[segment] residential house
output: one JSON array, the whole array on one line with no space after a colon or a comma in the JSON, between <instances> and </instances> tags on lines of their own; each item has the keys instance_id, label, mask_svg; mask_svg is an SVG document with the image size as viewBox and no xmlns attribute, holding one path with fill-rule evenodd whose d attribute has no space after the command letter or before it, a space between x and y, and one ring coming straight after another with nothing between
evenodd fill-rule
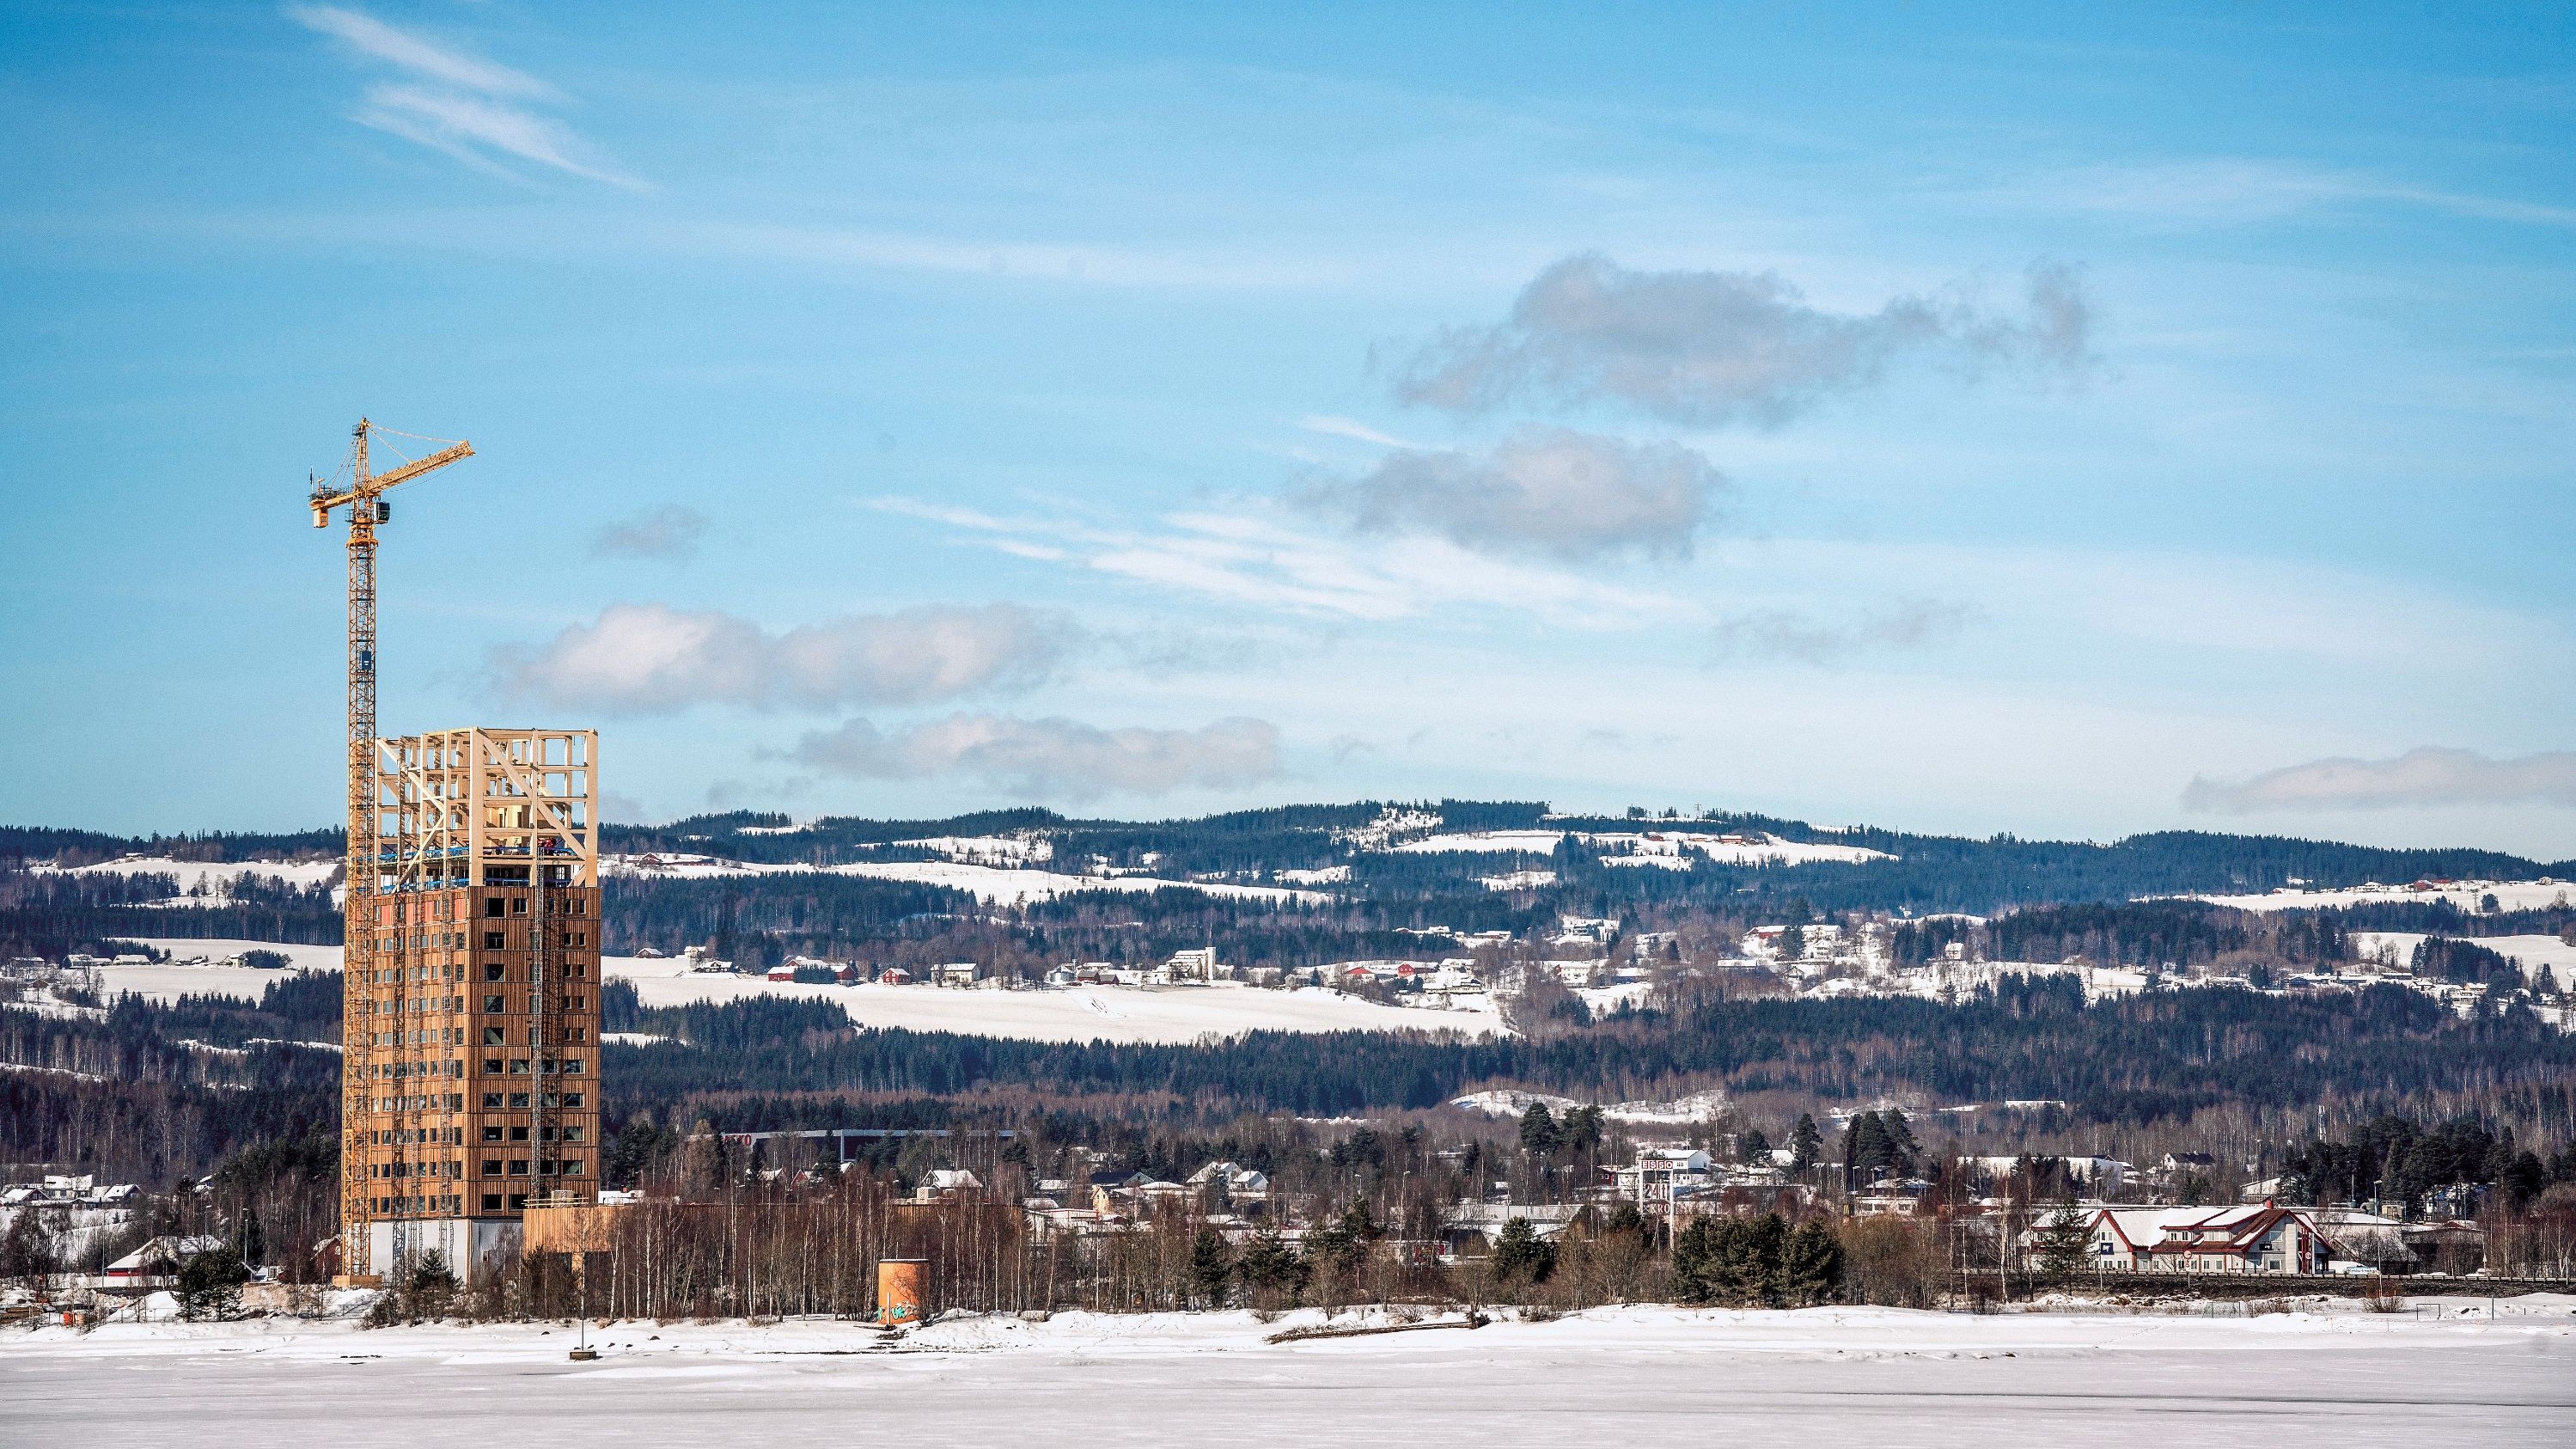
<instances>
[{"instance_id":1,"label":"residential house","mask_svg":"<svg viewBox=\"0 0 2576 1449\"><path fill-rule=\"evenodd\" d=\"M2088 1242L2092 1266L2101 1271L2306 1274L2324 1272L2334 1250L2311 1210L2266 1203L2222 1207L2092 1208Z\"/></svg>"},{"instance_id":2,"label":"residential house","mask_svg":"<svg viewBox=\"0 0 2576 1449\"><path fill-rule=\"evenodd\" d=\"M1267 1215L1270 1205L1271 1182L1266 1174L1229 1161L1217 1161L1204 1165L1184 1180L1185 1185L1200 1195L1201 1200L1219 1211L1227 1211L1249 1218Z\"/></svg>"},{"instance_id":3,"label":"residential house","mask_svg":"<svg viewBox=\"0 0 2576 1449\"><path fill-rule=\"evenodd\" d=\"M1587 1207L1580 1204L1530 1204L1467 1202L1454 1205L1443 1218L1440 1257L1444 1262L1487 1255L1512 1219L1526 1220L1539 1240L1552 1243L1564 1237L1580 1220Z\"/></svg>"}]
</instances>

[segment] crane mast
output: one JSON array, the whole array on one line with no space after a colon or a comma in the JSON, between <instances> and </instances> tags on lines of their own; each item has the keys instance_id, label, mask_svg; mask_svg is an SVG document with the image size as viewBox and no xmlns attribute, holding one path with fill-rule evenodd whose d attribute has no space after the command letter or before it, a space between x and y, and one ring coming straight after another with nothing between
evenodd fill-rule
<instances>
[{"instance_id":1,"label":"crane mast","mask_svg":"<svg viewBox=\"0 0 2576 1449\"><path fill-rule=\"evenodd\" d=\"M315 528L327 527L333 509L346 507L348 518L346 737L347 815L344 903L344 1005L363 1001L376 969L376 909L381 801L376 720L377 638L377 528L391 516L382 493L472 455L470 442L430 439L447 446L378 475L371 467L371 435L381 430L363 417L353 430L345 489L317 482L308 500ZM343 1153L352 1154L357 1126L367 1115L357 1108L376 1088L369 1070L380 1052L359 1028L358 1013L344 1009ZM342 1206L343 1270L357 1275L370 1272L369 1205L363 1189L344 1184Z\"/></svg>"}]
</instances>

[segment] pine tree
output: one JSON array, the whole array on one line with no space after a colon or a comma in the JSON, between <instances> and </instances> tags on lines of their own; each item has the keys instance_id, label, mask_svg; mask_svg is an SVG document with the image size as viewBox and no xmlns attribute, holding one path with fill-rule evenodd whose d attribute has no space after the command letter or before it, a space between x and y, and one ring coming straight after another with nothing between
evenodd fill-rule
<instances>
[{"instance_id":1,"label":"pine tree","mask_svg":"<svg viewBox=\"0 0 2576 1449\"><path fill-rule=\"evenodd\" d=\"M191 1321L230 1319L239 1312L241 1284L250 1277L238 1254L228 1245L198 1251L181 1264L177 1277L182 1316Z\"/></svg>"},{"instance_id":2,"label":"pine tree","mask_svg":"<svg viewBox=\"0 0 2576 1449\"><path fill-rule=\"evenodd\" d=\"M1921 1146L1910 1130L1910 1125L1901 1110L1890 1108L1878 1114L1890 1147L1890 1165L1902 1176L1916 1176L1921 1155Z\"/></svg>"},{"instance_id":3,"label":"pine tree","mask_svg":"<svg viewBox=\"0 0 2576 1449\"><path fill-rule=\"evenodd\" d=\"M1866 1183L1874 1170L1888 1164L1889 1146L1884 1130L1876 1113L1862 1112L1852 1118L1845 1136L1843 1156L1848 1182Z\"/></svg>"},{"instance_id":4,"label":"pine tree","mask_svg":"<svg viewBox=\"0 0 2576 1449\"><path fill-rule=\"evenodd\" d=\"M1224 1239L1212 1226L1201 1226L1193 1239L1189 1272L1193 1291L1202 1305L1213 1308L1224 1307L1235 1272L1235 1266Z\"/></svg>"},{"instance_id":5,"label":"pine tree","mask_svg":"<svg viewBox=\"0 0 2576 1449\"><path fill-rule=\"evenodd\" d=\"M1842 1277L1843 1249L1833 1229L1821 1219L1811 1219L1788 1234L1782 1248L1781 1296L1789 1306L1809 1306L1831 1301L1838 1293Z\"/></svg>"},{"instance_id":6,"label":"pine tree","mask_svg":"<svg viewBox=\"0 0 2576 1449\"><path fill-rule=\"evenodd\" d=\"M1791 1160L1789 1166L1791 1173L1802 1173L1813 1167L1819 1157L1822 1145L1822 1136L1811 1114L1802 1114L1793 1130L1790 1140Z\"/></svg>"},{"instance_id":7,"label":"pine tree","mask_svg":"<svg viewBox=\"0 0 2576 1449\"><path fill-rule=\"evenodd\" d=\"M2091 1255L2091 1231L2095 1214L2068 1201L2053 1206L2037 1233L2040 1266L2044 1272L2061 1275L2082 1271Z\"/></svg>"},{"instance_id":8,"label":"pine tree","mask_svg":"<svg viewBox=\"0 0 2576 1449\"><path fill-rule=\"evenodd\" d=\"M1245 1249L1237 1265L1237 1275L1244 1285L1257 1299L1264 1296L1293 1296L1303 1289L1309 1266L1290 1251L1275 1231L1265 1229Z\"/></svg>"},{"instance_id":9,"label":"pine tree","mask_svg":"<svg viewBox=\"0 0 2576 1449\"><path fill-rule=\"evenodd\" d=\"M1571 1108L1561 1120L1558 1135L1558 1145L1569 1152L1583 1152L1597 1147L1601 1141L1604 1118L1603 1109L1595 1104Z\"/></svg>"},{"instance_id":10,"label":"pine tree","mask_svg":"<svg viewBox=\"0 0 2576 1449\"><path fill-rule=\"evenodd\" d=\"M1521 1119L1519 1126L1519 1140L1523 1150L1534 1156L1545 1157L1556 1149L1559 1139L1559 1131L1555 1119L1545 1102L1534 1103Z\"/></svg>"},{"instance_id":11,"label":"pine tree","mask_svg":"<svg viewBox=\"0 0 2576 1449\"><path fill-rule=\"evenodd\" d=\"M1540 1239L1527 1219L1515 1216L1506 1222L1492 1250L1490 1265L1497 1279L1504 1282L1526 1281L1533 1284L1544 1282L1553 1270L1556 1256L1554 1246Z\"/></svg>"}]
</instances>

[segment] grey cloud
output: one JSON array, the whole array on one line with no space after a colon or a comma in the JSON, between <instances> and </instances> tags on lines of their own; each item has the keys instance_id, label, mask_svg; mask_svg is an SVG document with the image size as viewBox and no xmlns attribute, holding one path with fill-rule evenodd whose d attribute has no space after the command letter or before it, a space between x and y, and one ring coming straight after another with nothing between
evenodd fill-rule
<instances>
[{"instance_id":1,"label":"grey cloud","mask_svg":"<svg viewBox=\"0 0 2576 1449\"><path fill-rule=\"evenodd\" d=\"M1488 453L1404 450L1391 453L1371 472L1356 479L1310 484L1292 495L1301 505L1364 530L1433 532L1469 549L1583 560L1621 552L1682 557L1730 485L1703 456L1673 443L1635 443L1557 428L1524 427Z\"/></svg>"},{"instance_id":2,"label":"grey cloud","mask_svg":"<svg viewBox=\"0 0 2576 1449\"><path fill-rule=\"evenodd\" d=\"M1908 650L1933 646L1957 636L1977 615L1970 605L1934 600L1909 600L1872 616L1846 621L1829 621L1795 610L1758 611L1723 620L1713 632L1714 655L1720 661L1745 658L1782 659L1818 665L1834 663L1863 652Z\"/></svg>"},{"instance_id":3,"label":"grey cloud","mask_svg":"<svg viewBox=\"0 0 2576 1449\"><path fill-rule=\"evenodd\" d=\"M2539 804L2576 808L2576 752L2557 751L2498 760L2464 748L2420 747L2390 759L2331 758L2278 769L2232 784L2195 777L2183 793L2182 804L2189 810L2238 814L2282 811Z\"/></svg>"},{"instance_id":4,"label":"grey cloud","mask_svg":"<svg viewBox=\"0 0 2576 1449\"><path fill-rule=\"evenodd\" d=\"M1528 284L1501 325L1447 330L1410 360L1395 385L1400 400L1461 412L1480 412L1522 401L1572 405L1612 399L1680 424L1779 426L1833 395L1872 386L1899 357L1918 353L1971 371L2005 366L2064 377L2088 366L2092 312L2075 269L2045 262L2027 269L2022 306L2009 312L1988 308L1971 285L1957 285L1931 296L1899 296L1869 315L1834 314L1811 307L1797 288L1775 273L1630 270L1595 252L1551 264Z\"/></svg>"},{"instance_id":5,"label":"grey cloud","mask_svg":"<svg viewBox=\"0 0 2576 1449\"><path fill-rule=\"evenodd\" d=\"M655 604L609 606L593 623L570 626L542 646L504 646L491 651L488 674L495 694L558 705L639 714L677 711L699 703L724 703L764 708L816 708L934 703L978 692L1030 688L1050 676L1080 639L1079 632L1062 622L1015 605L923 607L885 615L851 616L771 634L752 621L718 611L686 611Z\"/></svg>"},{"instance_id":6,"label":"grey cloud","mask_svg":"<svg viewBox=\"0 0 2576 1449\"><path fill-rule=\"evenodd\" d=\"M792 754L798 762L821 773L860 778L907 779L961 774L1035 797L1084 800L1104 794L1160 795L1187 786L1222 788L1262 782L1279 776L1279 730L1265 721L1242 717L1221 719L1199 729L1102 728L1062 718L1025 719L1006 715L957 713L944 719L886 733L864 719L853 719L834 730L806 734Z\"/></svg>"},{"instance_id":7,"label":"grey cloud","mask_svg":"<svg viewBox=\"0 0 2576 1449\"><path fill-rule=\"evenodd\" d=\"M666 505L605 527L593 538L594 555L641 558L684 557L693 553L708 524L708 519L696 510L681 505Z\"/></svg>"}]
</instances>

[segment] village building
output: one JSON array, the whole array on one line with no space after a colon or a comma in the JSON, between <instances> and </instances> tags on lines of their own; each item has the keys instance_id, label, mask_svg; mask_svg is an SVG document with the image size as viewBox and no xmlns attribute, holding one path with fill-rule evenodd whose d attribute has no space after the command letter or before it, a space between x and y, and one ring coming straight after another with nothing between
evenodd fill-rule
<instances>
[{"instance_id":1,"label":"village building","mask_svg":"<svg viewBox=\"0 0 2576 1449\"><path fill-rule=\"evenodd\" d=\"M2334 1255L2332 1244L2309 1209L2284 1207L2268 1202L2249 1206L2136 1208L2101 1207L2074 1209L2091 1215L2087 1238L2088 1261L2095 1270L2133 1272L2314 1274L2325 1272ZM2034 1224L2033 1241L2045 1229Z\"/></svg>"}]
</instances>

